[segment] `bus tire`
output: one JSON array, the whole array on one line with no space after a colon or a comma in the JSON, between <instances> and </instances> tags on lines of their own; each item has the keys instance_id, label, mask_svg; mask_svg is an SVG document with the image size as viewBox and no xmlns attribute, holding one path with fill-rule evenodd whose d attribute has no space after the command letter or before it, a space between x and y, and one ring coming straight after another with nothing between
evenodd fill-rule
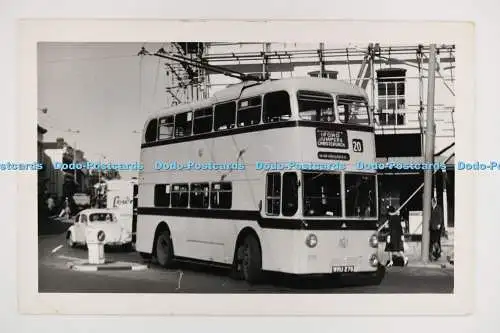
<instances>
[{"instance_id":1,"label":"bus tire","mask_svg":"<svg viewBox=\"0 0 500 333\"><path fill-rule=\"evenodd\" d=\"M155 258L158 264L164 268L168 268L172 266L174 261L174 256L173 245L170 232L168 230L164 230L158 235L155 246Z\"/></svg>"},{"instance_id":2,"label":"bus tire","mask_svg":"<svg viewBox=\"0 0 500 333\"><path fill-rule=\"evenodd\" d=\"M250 234L245 237L244 241L240 243L238 251L242 278L249 283L259 283L262 279L262 255L260 245L258 239L254 235Z\"/></svg>"}]
</instances>

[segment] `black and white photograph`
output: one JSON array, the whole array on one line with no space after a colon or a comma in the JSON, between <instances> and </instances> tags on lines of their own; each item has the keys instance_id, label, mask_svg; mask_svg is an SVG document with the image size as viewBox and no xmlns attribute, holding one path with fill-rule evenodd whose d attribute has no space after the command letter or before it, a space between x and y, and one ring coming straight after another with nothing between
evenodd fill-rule
<instances>
[{"instance_id":1,"label":"black and white photograph","mask_svg":"<svg viewBox=\"0 0 500 333\"><path fill-rule=\"evenodd\" d=\"M170 42L160 44L140 43L39 43L39 161L45 168L39 172L39 292L149 292L238 293L242 292L415 293L453 293L455 47L452 43L395 45L375 43L360 46L289 43ZM426 136L429 121L436 131ZM428 168L431 181L426 185L425 172Z\"/></svg>"},{"instance_id":2,"label":"black and white photograph","mask_svg":"<svg viewBox=\"0 0 500 333\"><path fill-rule=\"evenodd\" d=\"M213 39L139 40L37 41L36 52L37 201L36 242L37 247L36 290L37 295L128 295L132 294L261 295L263 303L270 294L358 295L454 295L456 291L455 250L463 238L455 237L457 175L475 166L459 153L463 106L459 104L461 66L469 65L459 59L465 45L454 39L368 39L365 43L345 35L343 40L306 42L303 38L261 41Z\"/></svg>"}]
</instances>

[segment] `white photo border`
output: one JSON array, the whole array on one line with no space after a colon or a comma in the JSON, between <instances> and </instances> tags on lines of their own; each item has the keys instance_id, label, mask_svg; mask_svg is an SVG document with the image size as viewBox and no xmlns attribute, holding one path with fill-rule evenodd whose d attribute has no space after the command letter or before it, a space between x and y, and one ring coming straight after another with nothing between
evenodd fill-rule
<instances>
[{"instance_id":1,"label":"white photo border","mask_svg":"<svg viewBox=\"0 0 500 333\"><path fill-rule=\"evenodd\" d=\"M20 313L41 314L181 315L295 316L370 315L463 315L472 313L474 306L474 246L475 240L474 199L476 191L472 173L455 172L455 245L454 294L322 294L318 295L296 294L112 294L105 293L76 294L38 293L38 256L37 211L37 173L20 172L16 174L18 180L17 211L17 243L18 305ZM388 21L271 20L70 20L33 19L19 21L18 57L19 61L17 144L17 161L36 161L37 87L37 42L160 42L186 40L201 41L223 41L318 42L365 45L372 41L383 44L420 43L452 43L456 45L456 138L455 160L474 161L475 122L470 113L475 111L475 74L474 67L475 49L473 24L466 22Z\"/></svg>"}]
</instances>

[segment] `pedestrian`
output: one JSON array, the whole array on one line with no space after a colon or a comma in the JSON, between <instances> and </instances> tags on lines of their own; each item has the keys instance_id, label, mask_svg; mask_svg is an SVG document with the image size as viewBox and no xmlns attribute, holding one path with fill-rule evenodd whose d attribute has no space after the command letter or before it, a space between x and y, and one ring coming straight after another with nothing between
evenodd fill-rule
<instances>
[{"instance_id":1,"label":"pedestrian","mask_svg":"<svg viewBox=\"0 0 500 333\"><path fill-rule=\"evenodd\" d=\"M52 196L53 195L50 195L47 200L47 205L49 212L50 215L53 215L54 210L55 206L55 202Z\"/></svg>"},{"instance_id":2,"label":"pedestrian","mask_svg":"<svg viewBox=\"0 0 500 333\"><path fill-rule=\"evenodd\" d=\"M403 265L406 266L408 262L408 258L404 254L404 236L399 214L393 206L390 206L388 210L389 228L389 233L386 240L386 245L385 250L389 255L389 259L385 266L390 267L394 265L393 258L397 256L403 259Z\"/></svg>"},{"instance_id":3,"label":"pedestrian","mask_svg":"<svg viewBox=\"0 0 500 333\"><path fill-rule=\"evenodd\" d=\"M437 203L436 198L432 198L432 209L431 213L429 230L430 234L430 248L429 252L431 261L440 259L441 254L441 241L443 222L443 213L441 207Z\"/></svg>"},{"instance_id":4,"label":"pedestrian","mask_svg":"<svg viewBox=\"0 0 500 333\"><path fill-rule=\"evenodd\" d=\"M59 215L59 217L61 217L65 216L67 220L70 216L70 208L68 196L67 198L66 196L63 207Z\"/></svg>"}]
</instances>

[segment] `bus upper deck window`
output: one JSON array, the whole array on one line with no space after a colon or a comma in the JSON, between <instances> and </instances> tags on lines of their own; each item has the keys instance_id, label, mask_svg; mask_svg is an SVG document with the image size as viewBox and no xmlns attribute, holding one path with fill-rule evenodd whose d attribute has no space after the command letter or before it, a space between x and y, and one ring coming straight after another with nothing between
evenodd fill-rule
<instances>
[{"instance_id":1,"label":"bus upper deck window","mask_svg":"<svg viewBox=\"0 0 500 333\"><path fill-rule=\"evenodd\" d=\"M238 105L237 120L238 127L250 126L251 125L259 124L261 119L261 108L262 100L261 95L257 97L249 98L248 99L240 100Z\"/></svg>"},{"instance_id":2,"label":"bus upper deck window","mask_svg":"<svg viewBox=\"0 0 500 333\"><path fill-rule=\"evenodd\" d=\"M158 132L159 140L169 139L173 137L174 125L174 116L168 116L159 119L159 130Z\"/></svg>"},{"instance_id":3,"label":"bus upper deck window","mask_svg":"<svg viewBox=\"0 0 500 333\"><path fill-rule=\"evenodd\" d=\"M203 108L205 109L200 109L195 111L194 113L193 134L200 134L210 132L212 131L213 113L213 112L212 108Z\"/></svg>"},{"instance_id":4,"label":"bus upper deck window","mask_svg":"<svg viewBox=\"0 0 500 333\"><path fill-rule=\"evenodd\" d=\"M355 96L338 96L337 101L337 106L339 114L340 119L343 123L363 125L370 125L370 121L368 107L366 100L364 98Z\"/></svg>"},{"instance_id":5,"label":"bus upper deck window","mask_svg":"<svg viewBox=\"0 0 500 333\"><path fill-rule=\"evenodd\" d=\"M297 94L299 109L299 117L304 120L324 122L335 122L334 109L334 102L333 98L330 94L318 92L310 91L299 91Z\"/></svg>"},{"instance_id":6,"label":"bus upper deck window","mask_svg":"<svg viewBox=\"0 0 500 333\"><path fill-rule=\"evenodd\" d=\"M180 137L187 136L191 135L192 123L192 112L190 111L188 112L180 113L175 116L175 137Z\"/></svg>"},{"instance_id":7,"label":"bus upper deck window","mask_svg":"<svg viewBox=\"0 0 500 333\"><path fill-rule=\"evenodd\" d=\"M145 136L145 140L147 143L156 141L157 139L157 119L154 119L150 121L146 129Z\"/></svg>"},{"instance_id":8,"label":"bus upper deck window","mask_svg":"<svg viewBox=\"0 0 500 333\"><path fill-rule=\"evenodd\" d=\"M234 128L236 119L236 102L229 102L221 104L215 106L214 115L214 130L217 131Z\"/></svg>"},{"instance_id":9,"label":"bus upper deck window","mask_svg":"<svg viewBox=\"0 0 500 333\"><path fill-rule=\"evenodd\" d=\"M285 91L278 91L269 93L264 96L263 115L263 120L265 123L283 121L289 120L291 117L291 111L289 94Z\"/></svg>"}]
</instances>

